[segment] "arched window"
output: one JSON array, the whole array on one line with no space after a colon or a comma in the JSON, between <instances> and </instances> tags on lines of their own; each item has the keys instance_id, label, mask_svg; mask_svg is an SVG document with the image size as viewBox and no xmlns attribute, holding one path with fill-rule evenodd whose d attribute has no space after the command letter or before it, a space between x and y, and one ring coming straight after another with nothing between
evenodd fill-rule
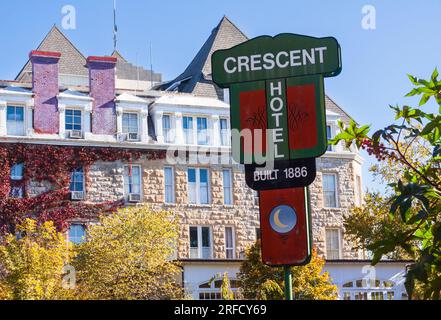
<instances>
[{"instance_id":1,"label":"arched window","mask_svg":"<svg viewBox=\"0 0 441 320\"><path fill-rule=\"evenodd\" d=\"M199 300L222 300L221 288L222 286L222 279L216 279L216 280L204 282L198 286ZM230 286L231 290L236 298L240 285L240 281L233 279L228 281L230 281Z\"/></svg>"},{"instance_id":2,"label":"arched window","mask_svg":"<svg viewBox=\"0 0 441 320\"><path fill-rule=\"evenodd\" d=\"M399 298L395 283L389 280L369 279L359 279L354 281L350 281L343 284L341 290L341 297L345 300L394 300Z\"/></svg>"}]
</instances>

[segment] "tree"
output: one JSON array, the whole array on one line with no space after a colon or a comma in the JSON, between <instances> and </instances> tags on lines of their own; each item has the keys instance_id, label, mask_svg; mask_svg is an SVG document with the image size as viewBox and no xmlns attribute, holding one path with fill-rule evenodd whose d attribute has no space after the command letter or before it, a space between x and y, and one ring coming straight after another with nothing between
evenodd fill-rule
<instances>
[{"instance_id":1,"label":"tree","mask_svg":"<svg viewBox=\"0 0 441 320\"><path fill-rule=\"evenodd\" d=\"M262 263L260 240L246 251L246 260L242 263L238 277L242 284L241 289L245 298L263 300L272 299L277 300L283 298L284 278L284 272L283 268L275 268L267 266ZM322 269L324 265L324 260L318 257L316 251L314 250L312 259L310 264L300 267L292 267L291 270L293 277L293 294L296 300L334 300L338 298L337 287L330 282L329 274L326 272L322 273Z\"/></svg>"},{"instance_id":2,"label":"tree","mask_svg":"<svg viewBox=\"0 0 441 320\"><path fill-rule=\"evenodd\" d=\"M359 126L353 121L347 126L340 122L341 133L336 136L331 142L335 144L343 140L348 147L354 142L358 148L366 149L370 155L375 155L378 161L383 164L383 169L387 173L384 165L391 164L391 171L387 176L394 181L388 185L393 189L387 206L391 220L398 218L404 225L396 230L395 234L386 233L379 239L368 245L368 249L374 252L373 262L374 266L383 256L395 251L400 248L416 260L407 272L405 285L410 298L414 297L414 290L416 283L423 290L422 299L439 299L441 292L441 159L441 82L438 78L439 72L435 69L429 80L419 79L413 76L408 76L414 87L406 96L422 96L417 107L405 106L389 106L395 114L395 122L386 127L371 134L369 125ZM437 105L431 107L426 104L433 97ZM399 167L403 172L393 177L394 170Z\"/></svg>"},{"instance_id":3,"label":"tree","mask_svg":"<svg viewBox=\"0 0 441 320\"><path fill-rule=\"evenodd\" d=\"M57 232L53 222L45 222L39 226L35 220L27 219L18 227L18 236L15 234L9 234L4 237L0 245L0 299L29 300L44 300L63 299L69 297L70 293L62 288L62 283L63 269L72 257L73 253L63 234Z\"/></svg>"},{"instance_id":4,"label":"tree","mask_svg":"<svg viewBox=\"0 0 441 320\"><path fill-rule=\"evenodd\" d=\"M178 234L178 226L176 221L169 212L155 212L146 207L131 207L120 210L117 214L101 217L99 224L91 226L88 231L88 241L80 245L78 249L78 258L75 263L81 290L86 292L91 298L103 300L111 299L118 300L148 300L181 298L183 294L178 280L182 271L178 265L170 261L175 251Z\"/></svg>"},{"instance_id":5,"label":"tree","mask_svg":"<svg viewBox=\"0 0 441 320\"><path fill-rule=\"evenodd\" d=\"M225 300L234 300L234 294L231 289L230 284L229 278L228 277L228 273L224 273L222 281L221 290L222 299Z\"/></svg>"}]
</instances>

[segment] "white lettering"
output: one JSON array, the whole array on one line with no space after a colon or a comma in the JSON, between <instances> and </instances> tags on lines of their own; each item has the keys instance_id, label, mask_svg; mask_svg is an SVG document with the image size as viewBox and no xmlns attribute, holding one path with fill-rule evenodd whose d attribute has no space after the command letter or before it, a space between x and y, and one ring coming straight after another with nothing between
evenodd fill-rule
<instances>
[{"instance_id":1,"label":"white lettering","mask_svg":"<svg viewBox=\"0 0 441 320\"><path fill-rule=\"evenodd\" d=\"M315 64L315 49L311 49L310 55L307 49L303 50L303 65L307 65L307 59L308 59L310 64Z\"/></svg>"},{"instance_id":2,"label":"white lettering","mask_svg":"<svg viewBox=\"0 0 441 320\"><path fill-rule=\"evenodd\" d=\"M230 57L226 59L224 63L224 70L228 73L233 73L237 71L237 67L235 65L232 69L228 68L229 61L230 62L236 63L236 59L234 57Z\"/></svg>"},{"instance_id":3,"label":"white lettering","mask_svg":"<svg viewBox=\"0 0 441 320\"><path fill-rule=\"evenodd\" d=\"M261 62L261 55L252 55L251 58L251 70L254 71L258 71L262 70L262 67L260 66Z\"/></svg>"},{"instance_id":4,"label":"white lettering","mask_svg":"<svg viewBox=\"0 0 441 320\"><path fill-rule=\"evenodd\" d=\"M281 52L279 52L276 57L276 63L279 68L285 68L289 66L289 63L288 58L284 64L281 63L281 56L285 56L287 58L289 57L288 53L283 51Z\"/></svg>"},{"instance_id":5,"label":"white lettering","mask_svg":"<svg viewBox=\"0 0 441 320\"><path fill-rule=\"evenodd\" d=\"M273 69L275 66L274 58L274 54L270 53L268 53L264 55L263 58L264 63L263 66L264 69L269 70Z\"/></svg>"},{"instance_id":6,"label":"white lettering","mask_svg":"<svg viewBox=\"0 0 441 320\"><path fill-rule=\"evenodd\" d=\"M300 54L301 54L301 50L294 50L290 52L290 60L291 66L301 66L302 64L300 60L301 59ZM296 60L299 60L297 63Z\"/></svg>"},{"instance_id":7,"label":"white lettering","mask_svg":"<svg viewBox=\"0 0 441 320\"><path fill-rule=\"evenodd\" d=\"M250 71L249 68L249 57L247 56L241 56L239 57L238 58L238 71L241 72L244 67L245 71Z\"/></svg>"},{"instance_id":8,"label":"white lettering","mask_svg":"<svg viewBox=\"0 0 441 320\"><path fill-rule=\"evenodd\" d=\"M328 50L327 49L327 47L322 47L314 49L319 52L319 61L321 64L324 63L324 51Z\"/></svg>"}]
</instances>

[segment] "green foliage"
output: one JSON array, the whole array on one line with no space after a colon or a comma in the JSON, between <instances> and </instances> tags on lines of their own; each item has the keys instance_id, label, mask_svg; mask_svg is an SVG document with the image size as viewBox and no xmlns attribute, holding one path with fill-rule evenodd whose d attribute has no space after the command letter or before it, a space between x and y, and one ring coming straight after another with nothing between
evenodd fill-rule
<instances>
[{"instance_id":1,"label":"green foliage","mask_svg":"<svg viewBox=\"0 0 441 320\"><path fill-rule=\"evenodd\" d=\"M78 248L78 258L75 264L78 274L79 283L81 290L94 299L107 300L143 300L174 299L183 298L183 293L179 282L181 275L181 271L178 265L170 261L175 251L178 234L178 226L176 221L169 212L155 212L145 207L131 207L120 210L117 214L102 217L99 224L90 227L88 231L88 241Z\"/></svg>"},{"instance_id":2,"label":"green foliage","mask_svg":"<svg viewBox=\"0 0 441 320\"><path fill-rule=\"evenodd\" d=\"M234 294L231 289L230 286L229 278L228 277L228 273L225 273L222 280L221 291L222 299L225 300L234 300Z\"/></svg>"},{"instance_id":3,"label":"green foliage","mask_svg":"<svg viewBox=\"0 0 441 320\"><path fill-rule=\"evenodd\" d=\"M279 300L283 299L284 295L282 288L284 288L284 272L283 268L274 268L262 264L260 240L246 251L246 259L241 266L239 277L238 277L241 282L241 289L242 293L246 299L254 299L265 300L270 299ZM333 300L337 299L337 287L331 283L328 272L322 272L325 261L317 256L316 252L314 251L311 263L305 266L291 268L293 279L293 294L296 300Z\"/></svg>"},{"instance_id":4,"label":"green foliage","mask_svg":"<svg viewBox=\"0 0 441 320\"><path fill-rule=\"evenodd\" d=\"M331 141L335 144L342 140L349 144L355 142L357 146L365 149L379 160L388 164L390 169L384 166L379 171L390 183L392 194L387 206L391 220L398 218L403 226L393 234L385 232L381 239L375 239L368 247L374 254L373 264L377 263L383 256L395 252L400 248L413 257L416 261L409 269L406 278L406 287L410 297L416 297L415 286L423 293L417 298L430 299L439 299L441 291L441 158L441 81L437 79L440 73L435 69L429 80L419 79L413 76L408 76L414 87L406 96L421 96L418 107L402 106L389 107L395 112L395 121L400 121L370 134L370 130L366 130L366 126L359 127L353 123L348 127L340 124L342 132ZM427 104L432 97L437 104L437 112L429 112L430 108Z\"/></svg>"},{"instance_id":5,"label":"green foliage","mask_svg":"<svg viewBox=\"0 0 441 320\"><path fill-rule=\"evenodd\" d=\"M73 253L63 234L57 232L53 222L46 222L39 226L35 220L27 219L17 228L21 237L18 237L14 234L10 234L5 237L0 245L0 299L27 300L43 300L66 299L70 297L70 293L62 288L63 267L68 263Z\"/></svg>"}]
</instances>

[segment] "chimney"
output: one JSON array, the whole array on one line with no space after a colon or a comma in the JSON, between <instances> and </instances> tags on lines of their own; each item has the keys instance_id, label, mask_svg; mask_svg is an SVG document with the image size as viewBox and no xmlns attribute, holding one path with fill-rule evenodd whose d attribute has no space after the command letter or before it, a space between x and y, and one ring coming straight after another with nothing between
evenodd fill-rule
<instances>
[{"instance_id":1,"label":"chimney","mask_svg":"<svg viewBox=\"0 0 441 320\"><path fill-rule=\"evenodd\" d=\"M115 67L117 59L113 57L100 57L92 56L87 59L87 63L89 70L90 95L93 99L94 97L92 123L92 133L100 135L113 135L117 133L116 121L115 88Z\"/></svg>"},{"instance_id":2,"label":"chimney","mask_svg":"<svg viewBox=\"0 0 441 320\"><path fill-rule=\"evenodd\" d=\"M32 64L32 81L34 97L34 129L36 133L53 134L57 134L59 131L59 117L57 96L59 92L58 79L58 64L61 54L56 52L32 51L29 56Z\"/></svg>"}]
</instances>

